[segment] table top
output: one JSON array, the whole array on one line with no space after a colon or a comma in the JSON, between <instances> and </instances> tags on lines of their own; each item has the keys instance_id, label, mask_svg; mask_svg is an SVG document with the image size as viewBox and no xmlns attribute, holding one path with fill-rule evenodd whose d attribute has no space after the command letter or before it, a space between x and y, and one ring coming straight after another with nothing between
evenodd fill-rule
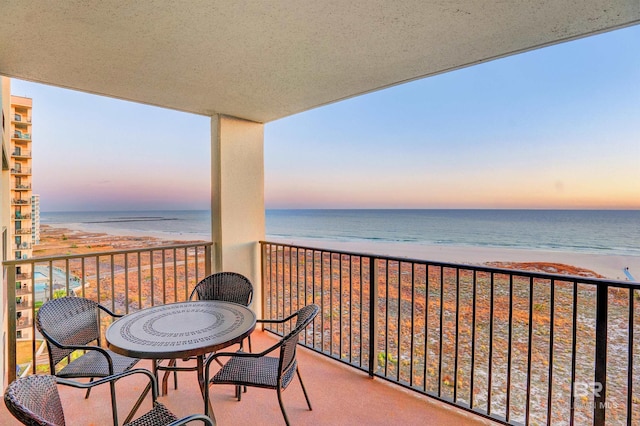
<instances>
[{"instance_id":1,"label":"table top","mask_svg":"<svg viewBox=\"0 0 640 426\"><path fill-rule=\"evenodd\" d=\"M113 322L106 332L107 345L111 350L122 355L137 358L160 359L182 358L216 351L241 341L255 329L256 316L249 308L234 303L218 301L190 301L156 306L131 313Z\"/></svg>"}]
</instances>

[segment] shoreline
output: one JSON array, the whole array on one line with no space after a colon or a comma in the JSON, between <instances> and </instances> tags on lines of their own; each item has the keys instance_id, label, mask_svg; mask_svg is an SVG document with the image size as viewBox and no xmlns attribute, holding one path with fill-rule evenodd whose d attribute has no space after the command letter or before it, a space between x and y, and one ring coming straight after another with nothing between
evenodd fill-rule
<instances>
[{"instance_id":1,"label":"shoreline","mask_svg":"<svg viewBox=\"0 0 640 426\"><path fill-rule=\"evenodd\" d=\"M637 282L640 281L640 256L622 255L612 255L529 249L487 247L435 245L395 242L367 241L344 241L304 238L285 238L267 237L269 241L286 244L378 255L439 262L500 267L510 268L510 264L548 264L569 266L561 269L570 271L573 267L593 272L595 277L599 276L613 280L628 281L623 269L627 268ZM44 224L42 230L50 229L52 238L60 237L58 241L51 241L49 245L58 246L59 249L65 249L61 236L65 229L73 234L74 238L115 249L135 248L144 245L157 245L165 242L170 243L200 241L211 241L211 236L204 234L181 234L158 231L141 231L113 229L106 227L87 226L83 224L68 223L66 224ZM554 272L549 270L537 269L544 272ZM51 251L55 247L51 247L46 250Z\"/></svg>"},{"instance_id":2,"label":"shoreline","mask_svg":"<svg viewBox=\"0 0 640 426\"><path fill-rule=\"evenodd\" d=\"M638 282L640 274L640 256L610 255L529 249L523 249L488 247L430 245L394 242L373 242L337 241L303 238L290 239L272 238L272 242L368 254L438 262L463 264L475 266L484 266L507 267L509 263L559 264L591 271L607 279L628 281L624 273L626 267Z\"/></svg>"}]
</instances>

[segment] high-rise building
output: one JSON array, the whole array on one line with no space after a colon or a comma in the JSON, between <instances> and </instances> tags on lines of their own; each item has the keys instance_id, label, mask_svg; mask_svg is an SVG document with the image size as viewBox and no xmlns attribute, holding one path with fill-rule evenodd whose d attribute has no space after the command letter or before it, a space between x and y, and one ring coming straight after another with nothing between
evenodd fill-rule
<instances>
[{"instance_id":1,"label":"high-rise building","mask_svg":"<svg viewBox=\"0 0 640 426\"><path fill-rule=\"evenodd\" d=\"M33 194L31 197L32 202L31 206L32 206L31 210L32 216L32 242L35 246L35 244L39 244L40 238L40 199L38 194Z\"/></svg>"},{"instance_id":2,"label":"high-rise building","mask_svg":"<svg viewBox=\"0 0 640 426\"><path fill-rule=\"evenodd\" d=\"M11 96L11 104L10 119L11 123L10 166L10 180L11 220L9 229L10 259L23 259L30 258L32 254L33 237L32 182L32 99L23 97ZM32 320L31 311L30 288L33 283L33 272L28 264L16 267L17 338L30 337Z\"/></svg>"},{"instance_id":3,"label":"high-rise building","mask_svg":"<svg viewBox=\"0 0 640 426\"><path fill-rule=\"evenodd\" d=\"M2 234L2 238L1 242L2 248L2 261L8 259L9 255L9 244L8 235L10 224L10 181L9 151L10 145L10 79L5 77L0 76L0 91L1 127L0 131L1 149L0 155L2 155L0 181L0 222ZM1 337L4 349L9 340L9 336L7 336L6 313L7 308L6 289L2 288L0 292L0 324L2 324L2 333ZM5 366L6 354L6 350L0 351L0 365ZM0 376L0 388L6 387L6 372ZM5 283L4 268L0 268L0 283Z\"/></svg>"}]
</instances>

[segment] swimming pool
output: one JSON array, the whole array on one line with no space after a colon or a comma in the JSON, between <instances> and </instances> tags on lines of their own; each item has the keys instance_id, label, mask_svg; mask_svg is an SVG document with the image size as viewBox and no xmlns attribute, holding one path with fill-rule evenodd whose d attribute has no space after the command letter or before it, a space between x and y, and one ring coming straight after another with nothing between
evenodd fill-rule
<instances>
[{"instance_id":1,"label":"swimming pool","mask_svg":"<svg viewBox=\"0 0 640 426\"><path fill-rule=\"evenodd\" d=\"M45 266L36 266L34 273L34 289L36 293L43 292L48 289L50 280L49 277L49 267ZM62 269L54 267L53 270L53 282L54 288L58 286L66 287L66 273ZM81 285L79 278L71 274L69 275L69 287L72 289L80 287Z\"/></svg>"}]
</instances>

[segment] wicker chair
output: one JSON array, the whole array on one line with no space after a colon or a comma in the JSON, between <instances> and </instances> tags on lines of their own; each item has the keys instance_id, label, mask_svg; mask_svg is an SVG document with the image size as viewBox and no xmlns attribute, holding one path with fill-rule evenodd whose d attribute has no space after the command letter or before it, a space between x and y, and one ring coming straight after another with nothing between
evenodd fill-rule
<instances>
[{"instance_id":1,"label":"wicker chair","mask_svg":"<svg viewBox=\"0 0 640 426\"><path fill-rule=\"evenodd\" d=\"M7 387L4 397L5 403L10 413L24 425L65 426L65 418L57 387L57 383L80 388L90 388L107 382L111 383L125 376L140 373L145 375L150 379L153 398L152 402L153 406L152 410L144 414L132 422L124 426L174 426L183 425L195 420L200 420L206 425L213 426L213 423L209 417L202 415L193 415L179 419L163 405L157 401L157 386L153 374L143 369L134 369L123 373L87 383L83 383L57 378L51 375L32 375L17 379Z\"/></svg>"},{"instance_id":2,"label":"wicker chair","mask_svg":"<svg viewBox=\"0 0 640 426\"><path fill-rule=\"evenodd\" d=\"M260 353L228 352L219 352L214 354L207 359L205 370L205 379L209 385L214 384L230 384L236 386L236 396L240 402L241 397L240 386L246 386L273 389L277 391L278 401L286 423L290 425L283 403L281 393L292 382L295 372L299 379L309 410L313 410L299 372L296 357L296 351L299 335L313 320L319 312L319 305L313 304L303 308L286 318L279 320L259 320L263 323L284 323L295 319L296 321L290 332L276 344ZM212 362L220 357L230 357L227 363L210 379L210 367ZM208 389L204 397L205 411L215 421L214 415L210 407ZM278 357L266 356L277 349L280 349Z\"/></svg>"},{"instance_id":3,"label":"wicker chair","mask_svg":"<svg viewBox=\"0 0 640 426\"><path fill-rule=\"evenodd\" d=\"M36 326L47 342L50 372L57 377L69 379L82 378L103 378L129 370L140 360L122 356L100 346L101 344L99 318L99 309L113 317L120 317L106 308L91 300L79 297L64 297L48 301L41 306L36 317ZM115 391L115 381L110 381L113 420L114 424L118 424ZM84 354L75 359L71 360L70 354L78 350L83 350ZM57 372L56 368L66 358L69 362ZM87 387L85 398L89 397L91 387ZM136 405L142 403L143 394Z\"/></svg>"},{"instance_id":4,"label":"wicker chair","mask_svg":"<svg viewBox=\"0 0 640 426\"><path fill-rule=\"evenodd\" d=\"M195 300L196 295L198 300L216 300L235 303L248 307L251 303L253 295L253 287L249 279L239 273L231 272L219 272L208 276L200 281L191 292L188 300ZM159 361L156 367L157 370L164 370L165 374L162 381L162 393L166 395L168 378L170 370L174 372L174 389L177 389L177 371L195 371L196 367L176 367L176 360L170 360L167 366L162 366ZM251 353L251 341L250 336L248 338L249 350ZM243 347L242 342L240 347Z\"/></svg>"}]
</instances>

